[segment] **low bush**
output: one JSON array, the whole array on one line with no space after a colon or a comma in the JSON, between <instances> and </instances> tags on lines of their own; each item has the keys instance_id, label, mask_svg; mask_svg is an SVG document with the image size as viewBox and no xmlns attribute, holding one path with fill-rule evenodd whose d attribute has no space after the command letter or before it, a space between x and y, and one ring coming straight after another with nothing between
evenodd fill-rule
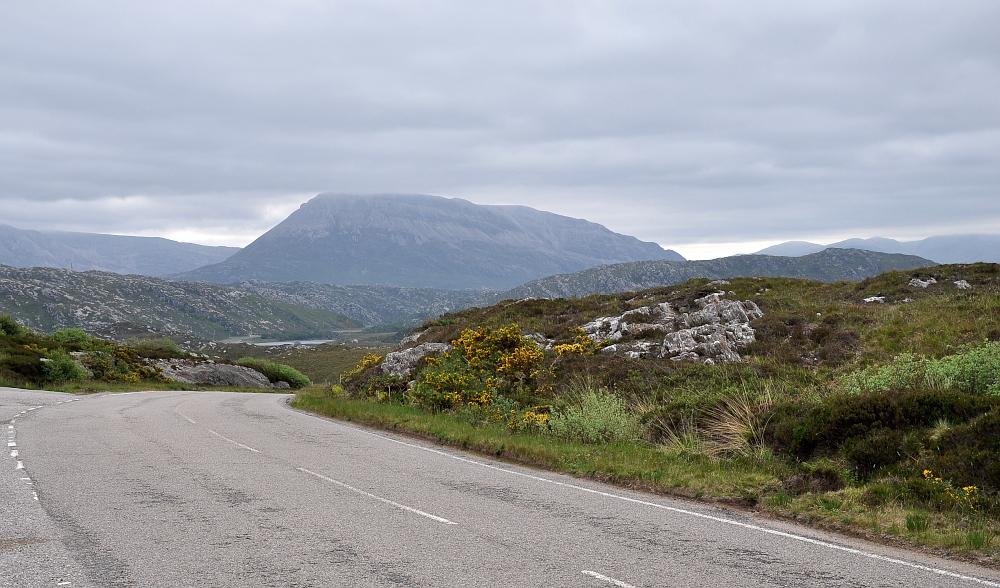
<instances>
[{"instance_id":1,"label":"low bush","mask_svg":"<svg viewBox=\"0 0 1000 588\"><path fill-rule=\"evenodd\" d=\"M937 472L940 476L954 480L957 487L976 486L988 492L1000 492L1000 460L996 459L1000 452L1000 405L964 424L956 425L943 432L933 445L931 455L924 463L927 469Z\"/></svg>"},{"instance_id":2,"label":"low bush","mask_svg":"<svg viewBox=\"0 0 1000 588\"><path fill-rule=\"evenodd\" d=\"M9 314L0 314L0 335L5 335L13 337L18 337L24 335L28 330L15 321Z\"/></svg>"},{"instance_id":3,"label":"low bush","mask_svg":"<svg viewBox=\"0 0 1000 588\"><path fill-rule=\"evenodd\" d=\"M55 331L51 334L51 338L62 343L80 344L80 345L88 343L91 341L91 337L84 331L78 328L67 328Z\"/></svg>"},{"instance_id":4,"label":"low bush","mask_svg":"<svg viewBox=\"0 0 1000 588\"><path fill-rule=\"evenodd\" d=\"M165 337L159 338L131 338L126 341L126 347L133 349L139 357L158 359L163 359L182 356L186 355L177 345L173 340Z\"/></svg>"},{"instance_id":5,"label":"low bush","mask_svg":"<svg viewBox=\"0 0 1000 588\"><path fill-rule=\"evenodd\" d=\"M909 388L956 388L966 393L1000 395L1000 342L987 342L981 345L965 348L961 352L936 359L909 353L897 355L889 364L872 366L846 375L843 379L844 389L853 393L872 393Z\"/></svg>"},{"instance_id":6,"label":"low bush","mask_svg":"<svg viewBox=\"0 0 1000 588\"><path fill-rule=\"evenodd\" d=\"M288 383L291 388L302 388L312 384L309 378L297 370L289 366L264 360L257 358L245 357L237 360L235 364L253 369L263 374L272 382L282 381Z\"/></svg>"},{"instance_id":7,"label":"low bush","mask_svg":"<svg viewBox=\"0 0 1000 588\"><path fill-rule=\"evenodd\" d=\"M589 382L580 382L566 395L569 401L561 407L552 409L548 419L548 424L552 434L562 439L594 444L639 439L641 432L640 420L631 413L623 400L604 388L596 386Z\"/></svg>"},{"instance_id":8,"label":"low bush","mask_svg":"<svg viewBox=\"0 0 1000 588\"><path fill-rule=\"evenodd\" d=\"M68 382L83 380L90 375L77 362L62 349L49 351L42 362L42 371L47 379L52 382L60 384Z\"/></svg>"},{"instance_id":9,"label":"low bush","mask_svg":"<svg viewBox=\"0 0 1000 588\"><path fill-rule=\"evenodd\" d=\"M809 460L814 454L823 455L838 452L846 441L886 429L908 430L917 427L929 427L942 420L950 422L965 422L1000 405L1000 398L988 396L974 396L955 390L918 389L856 395L842 394L825 398L822 403L810 405L792 402L786 402L775 405L766 416L765 439L774 451L792 456L801 460Z\"/></svg>"}]
</instances>

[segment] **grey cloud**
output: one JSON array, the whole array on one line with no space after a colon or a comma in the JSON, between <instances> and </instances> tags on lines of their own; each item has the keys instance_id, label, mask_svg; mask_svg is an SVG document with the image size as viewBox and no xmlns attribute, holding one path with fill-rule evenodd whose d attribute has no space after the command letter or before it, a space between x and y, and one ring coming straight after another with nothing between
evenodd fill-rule
<instances>
[{"instance_id":1,"label":"grey cloud","mask_svg":"<svg viewBox=\"0 0 1000 588\"><path fill-rule=\"evenodd\" d=\"M502 3L293 2L135 3L6 3L0 9L0 212L10 225L124 232L174 231L260 233L276 221L262 212L270 202L288 206L317 191L433 193L487 203L518 203L581 217L660 243L806 238L811 234L897 232L939 226L995 227L1000 221L1000 41L995 33L1000 4L983 2L840 2L821 6L796 2Z\"/></svg>"}]
</instances>

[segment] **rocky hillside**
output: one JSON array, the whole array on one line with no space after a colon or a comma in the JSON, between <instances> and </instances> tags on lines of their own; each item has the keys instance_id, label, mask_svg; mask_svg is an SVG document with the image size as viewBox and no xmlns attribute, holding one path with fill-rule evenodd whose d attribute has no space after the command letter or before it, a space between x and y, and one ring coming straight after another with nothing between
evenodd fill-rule
<instances>
[{"instance_id":1,"label":"rocky hillside","mask_svg":"<svg viewBox=\"0 0 1000 588\"><path fill-rule=\"evenodd\" d=\"M0 314L8 313L26 327L45 332L74 327L93 333L98 332L134 331L137 326L162 333L195 335L210 339L220 339L231 336L259 335L274 338L307 338L328 336L332 331L360 327L358 323L346 316L327 310L299 306L269 299L237 289L201 283L175 282L143 276L91 271L80 272L51 268L17 268L0 265Z\"/></svg>"},{"instance_id":2,"label":"rocky hillside","mask_svg":"<svg viewBox=\"0 0 1000 588\"><path fill-rule=\"evenodd\" d=\"M430 288L406 288L390 286L367 285L342 286L312 282L273 282L247 281L231 285L244 291L269 299L307 307L330 310L353 318L366 325L398 325L402 327L413 327L442 314L484 304L493 292L477 290L450 290Z\"/></svg>"},{"instance_id":3,"label":"rocky hillside","mask_svg":"<svg viewBox=\"0 0 1000 588\"><path fill-rule=\"evenodd\" d=\"M573 272L605 264L641 260L684 259L679 255L656 244L612 232L601 225L520 206L480 206L464 200L421 195L372 195L366 196L321 194L300 207L295 213L226 261L175 276L181 279L225 283L253 280L277 282L306 281L343 285L364 284L455 289L476 288L506 289L551 274Z\"/></svg>"},{"instance_id":4,"label":"rocky hillside","mask_svg":"<svg viewBox=\"0 0 1000 588\"><path fill-rule=\"evenodd\" d=\"M556 275L533 281L498 295L496 299L521 299L529 297L564 298L642 290L681 283L694 278L719 279L748 276L804 278L823 282L858 281L892 270L906 270L937 265L933 262L916 256L880 253L853 249L827 249L820 252L800 257L787 257L763 255L734 256L710 260L678 262L672 261L645 261L602 266L571 274Z\"/></svg>"},{"instance_id":5,"label":"rocky hillside","mask_svg":"<svg viewBox=\"0 0 1000 588\"><path fill-rule=\"evenodd\" d=\"M160 277L223 261L238 251L236 247L213 247L179 242L161 238L111 235L90 233L24 230L0 224L0 264L16 267L55 267L81 271L96 270L127 274L137 274Z\"/></svg>"}]
</instances>

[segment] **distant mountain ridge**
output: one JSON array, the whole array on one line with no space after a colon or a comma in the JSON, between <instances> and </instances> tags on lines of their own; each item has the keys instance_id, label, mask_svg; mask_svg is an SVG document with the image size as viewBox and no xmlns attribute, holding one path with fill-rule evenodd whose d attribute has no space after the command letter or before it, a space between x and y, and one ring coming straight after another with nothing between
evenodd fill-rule
<instances>
[{"instance_id":1,"label":"distant mountain ridge","mask_svg":"<svg viewBox=\"0 0 1000 588\"><path fill-rule=\"evenodd\" d=\"M91 270L106 271L122 274L137 274L160 277L223 261L238 251L235 247L214 247L174 241L162 238L112 235L91 233L23 230L0 224L0 264L16 267L53 267L85 271Z\"/></svg>"},{"instance_id":2,"label":"distant mountain ridge","mask_svg":"<svg viewBox=\"0 0 1000 588\"><path fill-rule=\"evenodd\" d=\"M296 212L229 259L223 262L172 276L181 279L225 283L253 280L272 282L306 281L342 285L363 284L454 289L477 288L504 289L548 275L576 271L610 263L656 259L684 260L676 252L614 232L598 224L520 206L491 206L474 204L465 200L423 195L350 195L325 193L303 204Z\"/></svg>"},{"instance_id":3,"label":"distant mountain ridge","mask_svg":"<svg viewBox=\"0 0 1000 588\"><path fill-rule=\"evenodd\" d=\"M521 299L529 297L560 298L581 297L593 294L610 294L673 285L695 278L720 279L749 276L802 278L825 282L845 281L857 281L893 270L906 270L937 265L932 261L915 256L883 253L854 249L826 249L819 252L799 257L790 257L763 255L741 255L709 260L677 262L671 261L644 261L603 266L571 274L556 275L527 283L508 291L495 295L495 299Z\"/></svg>"},{"instance_id":4,"label":"distant mountain ridge","mask_svg":"<svg viewBox=\"0 0 1000 588\"><path fill-rule=\"evenodd\" d=\"M756 254L798 257L820 251L827 248L852 248L885 253L899 253L919 256L944 264L984 262L1000 263L1000 235L980 234L936 236L914 241L899 241L892 239L876 237L866 239L854 238L826 245L802 241L791 241L779 244L760 250Z\"/></svg>"}]
</instances>

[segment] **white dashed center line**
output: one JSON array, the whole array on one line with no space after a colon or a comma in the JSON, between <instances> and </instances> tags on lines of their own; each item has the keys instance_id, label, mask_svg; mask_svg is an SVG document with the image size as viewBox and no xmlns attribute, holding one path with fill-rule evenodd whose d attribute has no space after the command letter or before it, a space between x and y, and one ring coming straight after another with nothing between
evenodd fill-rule
<instances>
[{"instance_id":1,"label":"white dashed center line","mask_svg":"<svg viewBox=\"0 0 1000 588\"><path fill-rule=\"evenodd\" d=\"M590 576L608 583L621 588L637 588L630 584L624 582L598 573L593 571L585 570L581 572L585 575Z\"/></svg>"},{"instance_id":2,"label":"white dashed center line","mask_svg":"<svg viewBox=\"0 0 1000 588\"><path fill-rule=\"evenodd\" d=\"M196 422L183 413L178 410L174 411L192 424L197 424Z\"/></svg>"},{"instance_id":3,"label":"white dashed center line","mask_svg":"<svg viewBox=\"0 0 1000 588\"><path fill-rule=\"evenodd\" d=\"M383 498L320 474L299 466L298 470L362 495L412 513L446 524L453 525L458 524L447 519L433 515L405 505Z\"/></svg>"},{"instance_id":4,"label":"white dashed center line","mask_svg":"<svg viewBox=\"0 0 1000 588\"><path fill-rule=\"evenodd\" d=\"M255 453L260 452L252 447L247 446L229 438L222 435L214 431L209 429L208 431L224 440L229 442L237 446Z\"/></svg>"}]
</instances>

